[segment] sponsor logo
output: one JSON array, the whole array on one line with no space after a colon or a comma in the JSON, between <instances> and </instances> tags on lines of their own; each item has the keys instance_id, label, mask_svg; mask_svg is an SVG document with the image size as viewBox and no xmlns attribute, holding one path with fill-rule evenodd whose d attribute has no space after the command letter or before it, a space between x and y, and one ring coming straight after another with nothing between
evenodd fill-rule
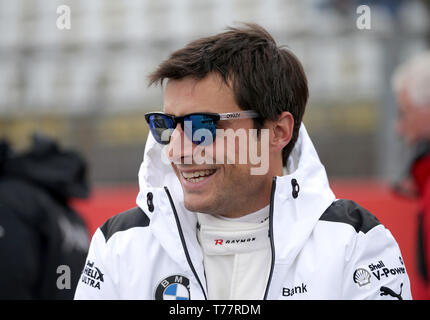
<instances>
[{"instance_id":1,"label":"sponsor logo","mask_svg":"<svg viewBox=\"0 0 430 320\"><path fill-rule=\"evenodd\" d=\"M382 278L380 277L384 277L388 278L389 276L396 275L405 274L406 272L405 268L403 267L398 267L394 268L383 268L380 270L375 271L377 272L372 272L376 279L379 280Z\"/></svg>"},{"instance_id":2,"label":"sponsor logo","mask_svg":"<svg viewBox=\"0 0 430 320\"><path fill-rule=\"evenodd\" d=\"M377 262L379 263L373 264L368 265L370 271L372 271L385 267L385 265L381 259L380 261Z\"/></svg>"},{"instance_id":3,"label":"sponsor logo","mask_svg":"<svg viewBox=\"0 0 430 320\"><path fill-rule=\"evenodd\" d=\"M81 282L82 282L93 288L98 288L96 289L100 290L100 286L103 281L104 283L104 275L99 268L98 268L93 264L95 263L88 260L84 269L82 273Z\"/></svg>"},{"instance_id":4,"label":"sponsor logo","mask_svg":"<svg viewBox=\"0 0 430 320\"><path fill-rule=\"evenodd\" d=\"M219 239L215 239L214 241L215 245L232 244L247 243L252 242L256 240L256 237L251 237L253 238L234 239L229 240Z\"/></svg>"},{"instance_id":5,"label":"sponsor logo","mask_svg":"<svg viewBox=\"0 0 430 320\"><path fill-rule=\"evenodd\" d=\"M229 113L231 114L227 114L226 117L227 118L236 118L240 117L240 113Z\"/></svg>"},{"instance_id":6,"label":"sponsor logo","mask_svg":"<svg viewBox=\"0 0 430 320\"><path fill-rule=\"evenodd\" d=\"M354 283L357 283L359 287L362 287L367 285L371 283L370 282L371 274L366 269L362 268L357 268L359 269L356 269L353 275L353 279Z\"/></svg>"},{"instance_id":7,"label":"sponsor logo","mask_svg":"<svg viewBox=\"0 0 430 320\"><path fill-rule=\"evenodd\" d=\"M172 275L162 280L158 285L155 292L155 300L190 300L189 279L184 276L180 275Z\"/></svg>"},{"instance_id":8,"label":"sponsor logo","mask_svg":"<svg viewBox=\"0 0 430 320\"><path fill-rule=\"evenodd\" d=\"M401 298L403 283L401 283L400 288L400 293L398 294L396 293L391 289L387 287L383 286L380 287L380 292L381 290L380 296L384 296L389 295L398 299L399 300L403 300L402 296Z\"/></svg>"},{"instance_id":9,"label":"sponsor logo","mask_svg":"<svg viewBox=\"0 0 430 320\"><path fill-rule=\"evenodd\" d=\"M405 268L403 266L392 268L387 268L381 259L377 264L370 264L369 267L370 270L374 276L378 281L382 278L380 277L385 277L387 278L394 275L405 274L406 272ZM402 265L404 265L402 260L399 256L399 260Z\"/></svg>"},{"instance_id":10,"label":"sponsor logo","mask_svg":"<svg viewBox=\"0 0 430 320\"><path fill-rule=\"evenodd\" d=\"M300 294L307 293L307 285L303 283L300 284L302 285L292 287L290 288L286 288L284 287L282 291L282 296L287 297L293 296L295 294Z\"/></svg>"},{"instance_id":11,"label":"sponsor logo","mask_svg":"<svg viewBox=\"0 0 430 320\"><path fill-rule=\"evenodd\" d=\"M385 277L386 278L397 275L405 274L406 272L402 258L399 255L399 261L402 265L397 267L391 268L386 266L384 262L380 260L375 263L372 263L367 266L371 273L371 274L365 269L361 268L356 270L354 273L354 281L360 285L360 281L365 283L367 278L370 283L370 275L373 275L378 281Z\"/></svg>"}]
</instances>

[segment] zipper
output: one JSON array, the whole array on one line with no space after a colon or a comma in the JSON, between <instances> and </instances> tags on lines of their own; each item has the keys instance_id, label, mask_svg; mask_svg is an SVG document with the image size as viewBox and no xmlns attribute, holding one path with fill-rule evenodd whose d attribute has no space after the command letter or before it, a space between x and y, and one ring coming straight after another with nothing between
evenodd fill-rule
<instances>
[{"instance_id":1,"label":"zipper","mask_svg":"<svg viewBox=\"0 0 430 320\"><path fill-rule=\"evenodd\" d=\"M267 301L267 298L273 273L275 261L275 250L273 232L273 214L274 202L274 198L276 187L276 178L278 177L274 176L272 181L272 185L270 201L269 212L269 234L271 249L271 267L270 269L268 281L263 299Z\"/></svg>"},{"instance_id":2,"label":"zipper","mask_svg":"<svg viewBox=\"0 0 430 320\"><path fill-rule=\"evenodd\" d=\"M188 264L199 284L204 296L205 300L207 300L207 297L203 286L193 265L188 251L183 233L179 219L178 215L171 196L169 191L167 187L164 187L166 193L169 199L170 204L174 214L176 223L179 233L180 238L184 251Z\"/></svg>"}]
</instances>

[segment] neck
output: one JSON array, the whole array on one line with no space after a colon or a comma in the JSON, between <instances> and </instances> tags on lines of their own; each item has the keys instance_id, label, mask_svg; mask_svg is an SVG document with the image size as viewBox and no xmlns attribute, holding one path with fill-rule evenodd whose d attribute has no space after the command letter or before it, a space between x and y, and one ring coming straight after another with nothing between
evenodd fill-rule
<instances>
[{"instance_id":1,"label":"neck","mask_svg":"<svg viewBox=\"0 0 430 320\"><path fill-rule=\"evenodd\" d=\"M210 213L215 216L217 215L228 218L239 218L255 212L262 209L270 204L271 193L272 187L272 182L273 178L272 178L266 182L263 187L258 190L258 194L251 194L247 197L241 201L237 201L233 204L228 207L229 208L225 207L220 210L216 212Z\"/></svg>"}]
</instances>

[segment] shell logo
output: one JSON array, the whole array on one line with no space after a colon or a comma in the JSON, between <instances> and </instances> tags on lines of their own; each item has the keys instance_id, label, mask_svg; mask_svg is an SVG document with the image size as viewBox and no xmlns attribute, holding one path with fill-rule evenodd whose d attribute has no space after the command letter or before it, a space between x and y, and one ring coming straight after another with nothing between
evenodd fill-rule
<instances>
[{"instance_id":1,"label":"shell logo","mask_svg":"<svg viewBox=\"0 0 430 320\"><path fill-rule=\"evenodd\" d=\"M363 268L359 268L357 269L356 269L353 275L353 281L359 285L359 287L362 287L367 285L370 284L370 280L371 276L370 272Z\"/></svg>"}]
</instances>

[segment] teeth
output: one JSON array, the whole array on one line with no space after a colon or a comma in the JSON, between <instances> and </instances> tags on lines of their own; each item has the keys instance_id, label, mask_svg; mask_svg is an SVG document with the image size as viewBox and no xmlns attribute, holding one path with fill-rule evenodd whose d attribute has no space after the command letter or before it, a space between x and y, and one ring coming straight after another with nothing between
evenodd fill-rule
<instances>
[{"instance_id":1,"label":"teeth","mask_svg":"<svg viewBox=\"0 0 430 320\"><path fill-rule=\"evenodd\" d=\"M212 174L216 171L215 170L211 170L207 169L208 170L203 170L191 172L182 172L183 177L187 179L187 180L195 183L196 182L202 181L206 175L207 176Z\"/></svg>"},{"instance_id":2,"label":"teeth","mask_svg":"<svg viewBox=\"0 0 430 320\"><path fill-rule=\"evenodd\" d=\"M195 178L187 179L187 180L192 182L195 183L202 181L204 178L205 177L198 177L200 178Z\"/></svg>"}]
</instances>

